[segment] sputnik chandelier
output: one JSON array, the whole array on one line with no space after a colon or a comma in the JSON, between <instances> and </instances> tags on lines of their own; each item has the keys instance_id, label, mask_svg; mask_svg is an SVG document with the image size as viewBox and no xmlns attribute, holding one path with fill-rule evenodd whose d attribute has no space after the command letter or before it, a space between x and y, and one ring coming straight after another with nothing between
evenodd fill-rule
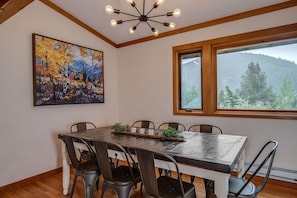
<instances>
[{"instance_id":1,"label":"sputnik chandelier","mask_svg":"<svg viewBox=\"0 0 297 198\"><path fill-rule=\"evenodd\" d=\"M146 13L145 4L145 0L143 0L143 5L142 12L138 9L136 5L135 0L127 0L128 3L137 11L138 15L123 12L118 9L113 8L110 4L105 7L105 10L107 14L111 14L113 13L127 15L133 17L130 19L124 20L120 20L112 19L110 22L111 26L115 27L116 26L125 22L136 21L138 21L137 24L129 28L129 31L132 35L136 30L137 28L140 23L146 23L156 37L159 33L160 32L158 30L152 26L150 22L152 22L164 25L165 27L169 27L171 29L175 28L175 23L171 22L172 23L165 22L161 22L153 19L155 18L165 16L169 17L172 16L176 17L180 16L181 12L177 7L174 11L165 13L166 14L154 15L150 15L152 11L165 2L163 1L165 0L156 0L151 9L147 12Z\"/></svg>"}]
</instances>

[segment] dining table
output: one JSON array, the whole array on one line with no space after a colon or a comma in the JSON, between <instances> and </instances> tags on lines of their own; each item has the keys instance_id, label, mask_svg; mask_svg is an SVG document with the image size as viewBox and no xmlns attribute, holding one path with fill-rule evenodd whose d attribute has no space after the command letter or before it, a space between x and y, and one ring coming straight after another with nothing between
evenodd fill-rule
<instances>
[{"instance_id":1,"label":"dining table","mask_svg":"<svg viewBox=\"0 0 297 198\"><path fill-rule=\"evenodd\" d=\"M152 136L152 135L139 134L139 132L132 133L131 130L124 133L116 133L112 130L112 126L106 126L74 133L61 133L57 136L61 139L64 135L84 139L90 142L101 141L116 143L126 148L134 147L138 147L158 152L166 153L172 156L177 162L181 173L207 179L214 181L215 186L214 191L217 197L218 198L227 198L228 192L229 178L232 172L237 172L237 176L241 176L244 171L244 167L245 149L247 141L247 137L243 136L224 134L216 134L184 131L180 131L177 133L183 137L180 139L170 139L162 138L161 131L155 130L156 135ZM67 151L64 143L62 143L63 182L63 194L67 196L69 187L70 173L70 163ZM162 168L168 170L172 169L172 164L163 160L155 160L156 167ZM110 149L109 154L110 157L115 157L120 160L124 160L124 157L122 153L118 151ZM85 149L82 144L77 142L74 146L80 149ZM136 161L136 156L134 156Z\"/></svg>"}]
</instances>

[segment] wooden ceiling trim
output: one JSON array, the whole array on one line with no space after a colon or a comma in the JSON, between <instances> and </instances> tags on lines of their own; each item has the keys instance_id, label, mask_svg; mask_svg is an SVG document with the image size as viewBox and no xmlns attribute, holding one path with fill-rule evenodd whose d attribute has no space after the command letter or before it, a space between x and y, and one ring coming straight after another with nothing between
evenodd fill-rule
<instances>
[{"instance_id":1,"label":"wooden ceiling trim","mask_svg":"<svg viewBox=\"0 0 297 198\"><path fill-rule=\"evenodd\" d=\"M25 7L35 0L11 0L9 1L5 0L1 0L0 5L0 7L4 6L0 11L0 24L1 24L8 19Z\"/></svg>"},{"instance_id":2,"label":"wooden ceiling trim","mask_svg":"<svg viewBox=\"0 0 297 198\"><path fill-rule=\"evenodd\" d=\"M0 8L4 8L4 5L10 1L11 0L0 0Z\"/></svg>"}]
</instances>

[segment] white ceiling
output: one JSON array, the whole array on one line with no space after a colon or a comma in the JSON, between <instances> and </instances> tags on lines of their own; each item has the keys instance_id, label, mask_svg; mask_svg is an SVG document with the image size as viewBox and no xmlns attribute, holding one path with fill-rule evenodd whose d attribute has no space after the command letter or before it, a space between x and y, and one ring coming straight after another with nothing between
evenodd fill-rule
<instances>
[{"instance_id":1,"label":"white ceiling","mask_svg":"<svg viewBox=\"0 0 297 198\"><path fill-rule=\"evenodd\" d=\"M134 14L136 14L135 9L128 4L125 0L49 0L53 3L64 10L88 25L95 30L115 43L118 44L134 40L145 37L151 36L152 32L148 26L143 23L138 26L136 31L133 35L129 33L129 27L136 25L137 22L128 22L121 24L116 27L110 27L110 19L127 19L127 16L123 15L113 14L109 15L105 13L105 5L111 5L115 8L119 9L123 12ZM288 0L167 0L165 3L152 11L151 15L163 14L172 11L176 8L180 8L182 13L180 17L177 18L173 17L161 17L155 18L162 22L175 22L177 29L228 16L259 8L284 2ZM162 33L169 30L168 28L156 23L150 23ZM146 0L146 10L150 9L155 1L156 0ZM142 0L135 0L137 8L142 11Z\"/></svg>"}]
</instances>

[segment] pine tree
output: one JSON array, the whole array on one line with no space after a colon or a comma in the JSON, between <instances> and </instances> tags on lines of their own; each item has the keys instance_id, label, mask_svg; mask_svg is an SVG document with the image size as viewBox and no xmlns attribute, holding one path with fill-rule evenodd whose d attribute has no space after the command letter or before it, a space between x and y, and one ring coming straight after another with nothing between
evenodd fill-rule
<instances>
[{"instance_id":1,"label":"pine tree","mask_svg":"<svg viewBox=\"0 0 297 198\"><path fill-rule=\"evenodd\" d=\"M240 95L244 100L248 101L249 104L254 105L258 102L263 102L264 105L270 105L274 103L275 99L275 95L272 90L272 86L268 87L267 84L266 80L266 76L264 72L261 72L261 69L258 63L254 64L256 63L251 62L248 66L248 68L244 75L242 76L242 80L240 84Z\"/></svg>"},{"instance_id":2,"label":"pine tree","mask_svg":"<svg viewBox=\"0 0 297 198\"><path fill-rule=\"evenodd\" d=\"M288 110L293 109L297 109L297 92L294 87L292 82L289 80L288 76L285 76L283 80L282 85L279 90L276 96L276 107L277 109Z\"/></svg>"}]
</instances>

